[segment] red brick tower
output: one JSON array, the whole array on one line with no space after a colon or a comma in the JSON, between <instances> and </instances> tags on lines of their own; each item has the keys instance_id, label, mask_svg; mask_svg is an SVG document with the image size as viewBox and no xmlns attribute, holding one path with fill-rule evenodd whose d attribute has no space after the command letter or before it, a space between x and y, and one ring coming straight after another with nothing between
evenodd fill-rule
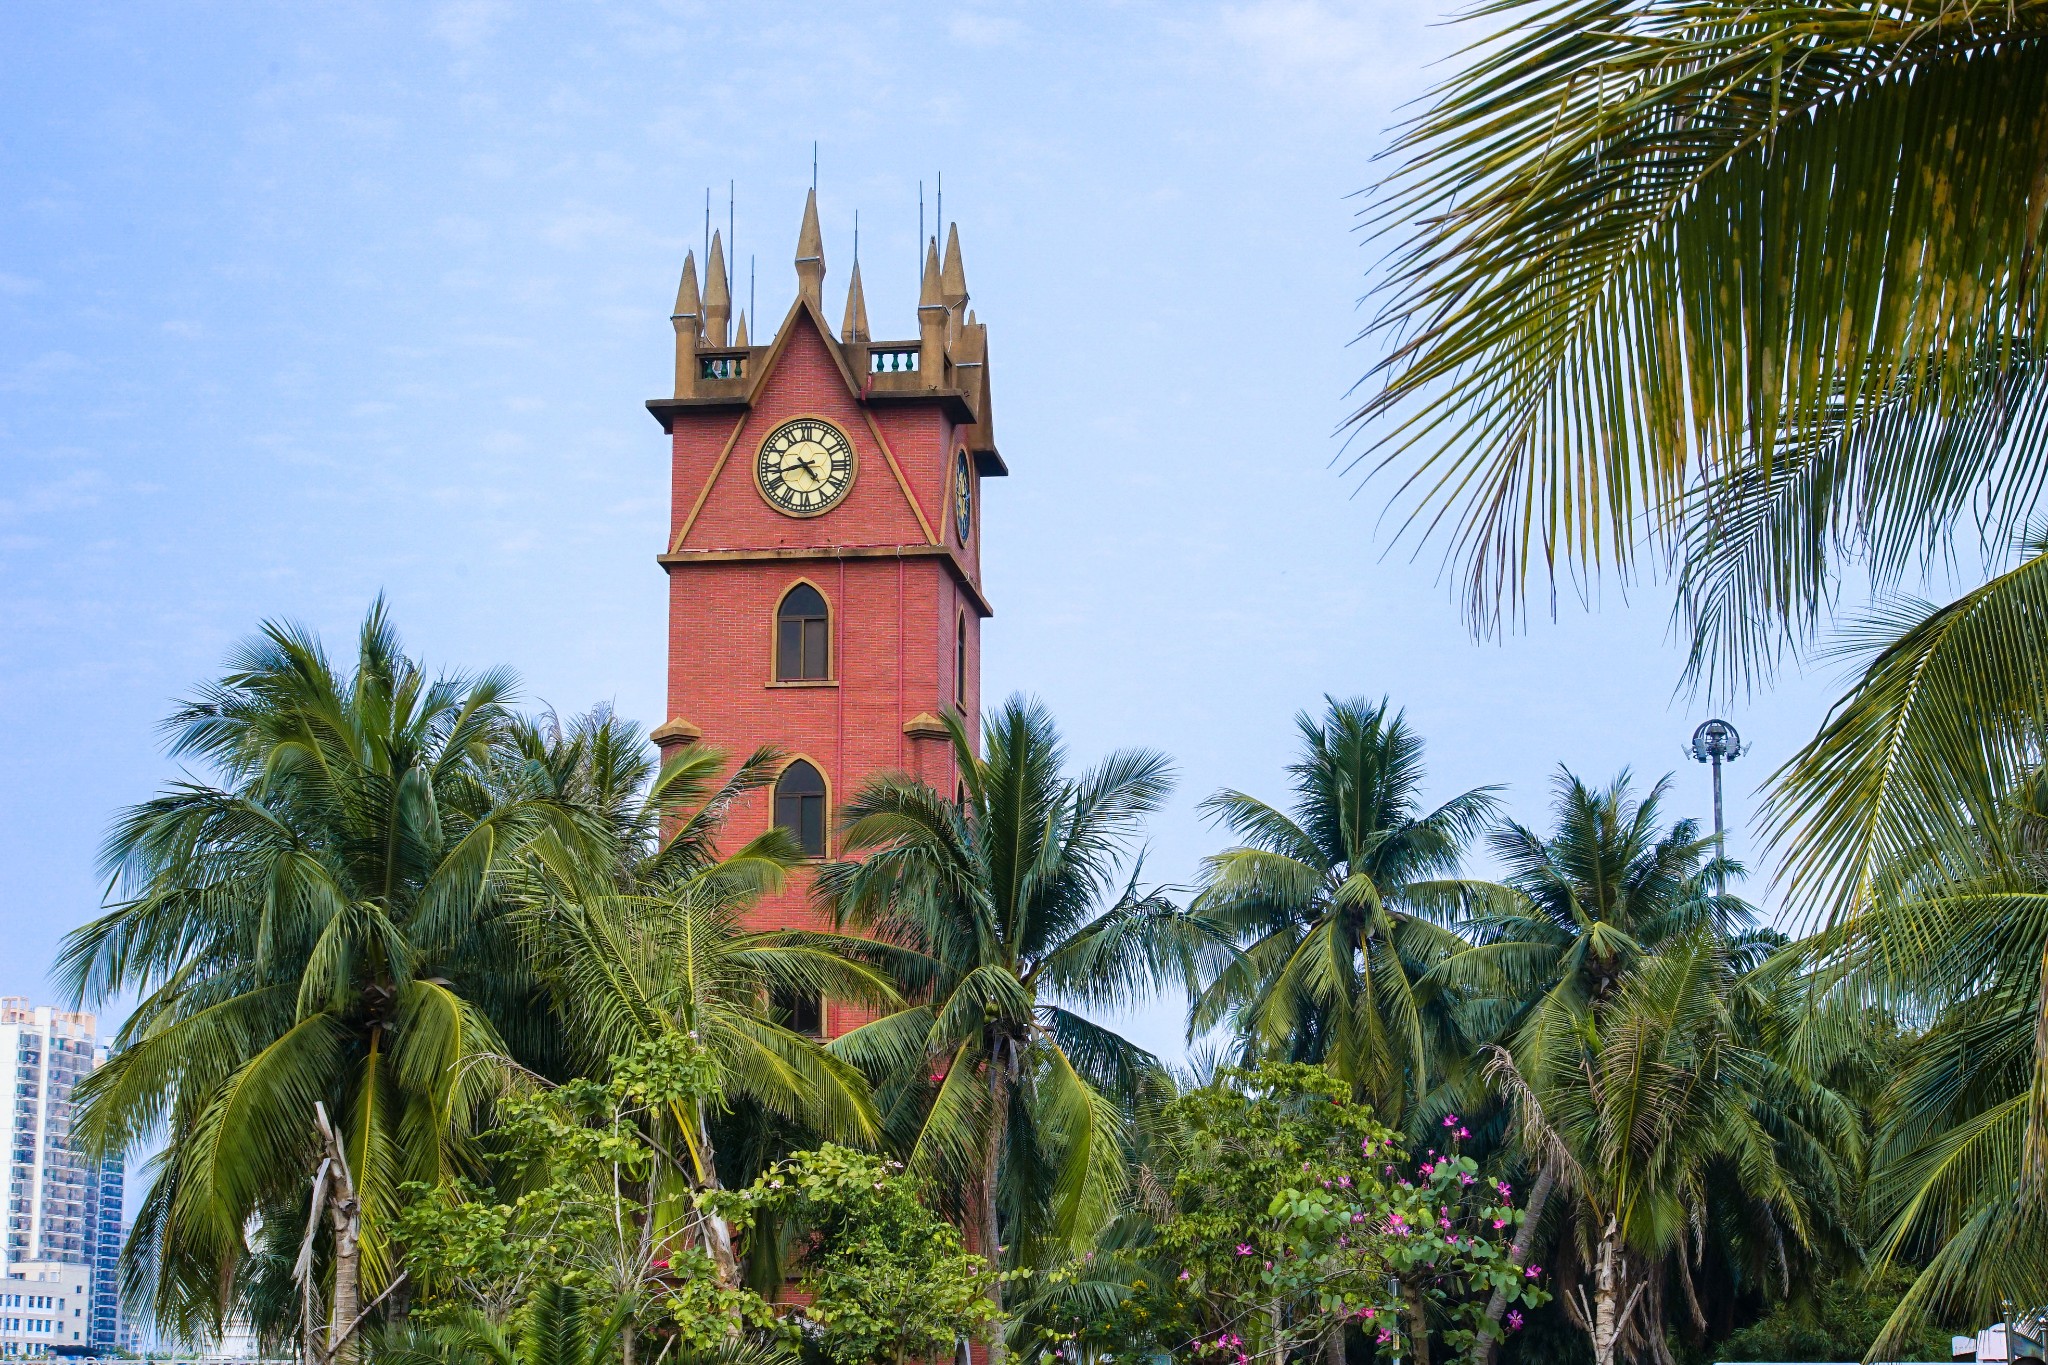
<instances>
[{"instance_id":1,"label":"red brick tower","mask_svg":"<svg viewBox=\"0 0 2048 1365\"><path fill-rule=\"evenodd\" d=\"M992 613L980 589L980 482L1007 472L992 440L985 327L970 313L956 230L949 231L943 267L935 241L928 243L914 340L871 341L857 261L851 275L840 334L835 340L823 316L824 254L813 192L806 205L796 256L797 298L766 345L748 345L745 316L730 339L731 291L719 239L713 236L701 299L693 255L686 260L675 309L675 394L646 404L672 440L672 526L660 562L670 578L667 720L653 732L665 759L690 742L715 743L737 759L765 744L790 756L776 783L733 814L731 829L745 837L776 822L788 826L816 857L835 853L835 806L878 771L905 771L948 791L958 779L940 713L955 710L974 734L978 716L980 622ZM758 911L763 927L816 925L806 876ZM811 1001L786 1005L800 1026L833 1037L858 1021Z\"/></svg>"}]
</instances>

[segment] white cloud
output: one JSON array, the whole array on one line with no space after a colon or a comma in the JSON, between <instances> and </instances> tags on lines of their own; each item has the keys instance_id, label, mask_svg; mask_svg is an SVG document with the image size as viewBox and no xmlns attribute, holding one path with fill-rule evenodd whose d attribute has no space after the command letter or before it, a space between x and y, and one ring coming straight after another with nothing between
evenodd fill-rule
<instances>
[{"instance_id":1,"label":"white cloud","mask_svg":"<svg viewBox=\"0 0 2048 1365\"><path fill-rule=\"evenodd\" d=\"M982 14L957 14L948 20L948 33L956 41L972 47L995 47L1013 43L1024 35L1024 26L1014 18Z\"/></svg>"},{"instance_id":2,"label":"white cloud","mask_svg":"<svg viewBox=\"0 0 2048 1365\"><path fill-rule=\"evenodd\" d=\"M1217 35L1237 58L1247 58L1264 80L1308 97L1322 99L1383 95L1390 80L1406 86L1421 74L1421 66L1450 45L1439 28L1431 38L1432 7L1406 3L1346 3L1342 0L1254 0L1246 4L1225 6L1218 14Z\"/></svg>"},{"instance_id":3,"label":"white cloud","mask_svg":"<svg viewBox=\"0 0 2048 1365\"><path fill-rule=\"evenodd\" d=\"M439 8L433 25L435 33L452 47L461 50L472 50L487 41L506 13L506 6L496 0L452 0Z\"/></svg>"},{"instance_id":4,"label":"white cloud","mask_svg":"<svg viewBox=\"0 0 2048 1365\"><path fill-rule=\"evenodd\" d=\"M51 351L38 356L18 368L11 374L0 376L0 392L41 392L47 389L51 380L58 376L85 368L85 362L75 355L61 351Z\"/></svg>"},{"instance_id":5,"label":"white cloud","mask_svg":"<svg viewBox=\"0 0 2048 1365\"><path fill-rule=\"evenodd\" d=\"M24 295L35 291L39 286L37 281L21 276L0 272L0 294L11 295Z\"/></svg>"}]
</instances>

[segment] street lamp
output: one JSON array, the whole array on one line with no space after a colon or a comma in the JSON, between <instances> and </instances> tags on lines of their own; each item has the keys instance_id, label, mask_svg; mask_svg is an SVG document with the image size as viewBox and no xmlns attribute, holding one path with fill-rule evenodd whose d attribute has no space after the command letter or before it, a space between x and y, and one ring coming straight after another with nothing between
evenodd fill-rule
<instances>
[{"instance_id":1,"label":"street lamp","mask_svg":"<svg viewBox=\"0 0 2048 1365\"><path fill-rule=\"evenodd\" d=\"M1697 727L1691 738L1690 753L1696 761L1710 764L1712 772L1714 825L1718 854L1726 856L1723 831L1722 764L1740 757L1746 751L1738 731L1727 721L1717 718L1708 720Z\"/></svg>"}]
</instances>

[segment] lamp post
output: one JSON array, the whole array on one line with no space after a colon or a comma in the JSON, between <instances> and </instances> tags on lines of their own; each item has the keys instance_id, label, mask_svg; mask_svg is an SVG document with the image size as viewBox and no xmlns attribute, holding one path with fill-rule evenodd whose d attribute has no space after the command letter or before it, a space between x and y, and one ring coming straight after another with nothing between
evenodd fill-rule
<instances>
[{"instance_id":1,"label":"lamp post","mask_svg":"<svg viewBox=\"0 0 2048 1365\"><path fill-rule=\"evenodd\" d=\"M1722 764L1737 759L1746 751L1738 731L1727 721L1717 718L1701 723L1693 733L1690 745L1690 754L1696 761L1711 764L1713 797L1714 827L1718 857L1725 858L1722 786Z\"/></svg>"}]
</instances>

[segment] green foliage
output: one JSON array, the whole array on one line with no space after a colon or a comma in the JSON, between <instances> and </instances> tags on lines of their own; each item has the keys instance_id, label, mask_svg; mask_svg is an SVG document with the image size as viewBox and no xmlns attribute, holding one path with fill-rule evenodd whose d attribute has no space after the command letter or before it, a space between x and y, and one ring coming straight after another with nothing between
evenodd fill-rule
<instances>
[{"instance_id":1,"label":"green foliage","mask_svg":"<svg viewBox=\"0 0 2048 1365\"><path fill-rule=\"evenodd\" d=\"M986 1340L999 1321L999 1310L989 1296L992 1283L1019 1275L999 1276L983 1258L963 1252L959 1229L930 1212L900 1163L830 1144L775 1164L746 1189L706 1196L706 1203L729 1217L736 1230L745 1231L770 1216L793 1221L810 1232L799 1271L811 1302L792 1311L791 1317L834 1365L933 1359L949 1355L958 1339Z\"/></svg>"},{"instance_id":2,"label":"green foliage","mask_svg":"<svg viewBox=\"0 0 2048 1365\"><path fill-rule=\"evenodd\" d=\"M1720 1346L1714 1358L1724 1361L1856 1360L1866 1357L1877 1342L1892 1313L1915 1279L1910 1271L1894 1268L1865 1278L1837 1277L1822 1281L1811 1293L1773 1306L1762 1319L1733 1333ZM1886 1360L1943 1361L1951 1359L1949 1335L1930 1326L1902 1336L1885 1354Z\"/></svg>"},{"instance_id":3,"label":"green foliage","mask_svg":"<svg viewBox=\"0 0 2048 1365\"><path fill-rule=\"evenodd\" d=\"M386 1335L372 1343L376 1365L609 1365L630 1314L630 1301L593 1299L575 1287L554 1281L537 1284L506 1322L497 1322L472 1308L432 1326Z\"/></svg>"}]
</instances>

